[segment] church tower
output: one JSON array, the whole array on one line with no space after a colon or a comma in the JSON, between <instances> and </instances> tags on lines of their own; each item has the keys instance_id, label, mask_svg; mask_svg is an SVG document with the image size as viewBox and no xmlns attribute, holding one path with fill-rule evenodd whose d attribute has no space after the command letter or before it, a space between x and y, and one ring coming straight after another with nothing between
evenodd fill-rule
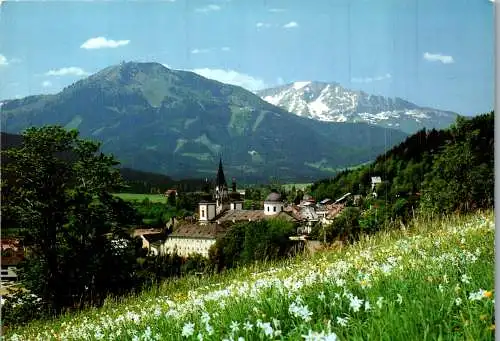
<instances>
[{"instance_id":1,"label":"church tower","mask_svg":"<svg viewBox=\"0 0 500 341\"><path fill-rule=\"evenodd\" d=\"M225 206L227 206L229 200L227 183L224 175L222 163L222 159L220 158L219 166L216 179L215 185L216 213L218 216L223 210L229 208Z\"/></svg>"}]
</instances>

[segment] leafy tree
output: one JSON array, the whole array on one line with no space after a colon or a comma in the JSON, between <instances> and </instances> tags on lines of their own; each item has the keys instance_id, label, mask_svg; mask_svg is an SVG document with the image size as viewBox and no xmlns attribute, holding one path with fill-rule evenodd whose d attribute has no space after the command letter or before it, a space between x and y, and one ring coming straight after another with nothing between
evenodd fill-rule
<instances>
[{"instance_id":1,"label":"leafy tree","mask_svg":"<svg viewBox=\"0 0 500 341\"><path fill-rule=\"evenodd\" d=\"M177 206L176 205L176 194L174 193L170 193L167 200L168 205L172 206L173 207Z\"/></svg>"},{"instance_id":2,"label":"leafy tree","mask_svg":"<svg viewBox=\"0 0 500 341\"><path fill-rule=\"evenodd\" d=\"M427 176L423 191L422 205L421 206L425 211L434 213L443 212L448 213L457 210L463 212L470 211L480 207L486 207L492 205L493 201L493 187L494 183L493 164L493 150L488 151L491 158L490 162L480 163L471 146L470 140L463 142L458 142L447 146L442 153L437 157L432 170ZM481 153L488 153L487 149Z\"/></svg>"},{"instance_id":3,"label":"leafy tree","mask_svg":"<svg viewBox=\"0 0 500 341\"><path fill-rule=\"evenodd\" d=\"M360 209L353 207L346 207L333 221L333 223L323 228L318 228L317 234L319 235L319 239L323 241L324 240L328 243L332 242L337 239L344 240L352 240L356 238L360 231L359 219L360 217Z\"/></svg>"},{"instance_id":4,"label":"leafy tree","mask_svg":"<svg viewBox=\"0 0 500 341\"><path fill-rule=\"evenodd\" d=\"M25 286L49 304L54 312L60 312L64 307L82 306L86 303L102 302L106 294L115 292L134 284L123 280L133 272L134 256L134 243L123 229L138 220L129 204L109 194L120 190L123 184L119 171L113 167L119 163L112 157L99 153L99 143L79 139L77 130L67 131L58 126L48 126L40 128L29 128L24 132L22 146L2 151L9 161L3 168L5 177L2 186L2 216L8 216L23 232L24 242L29 252L21 273Z\"/></svg>"},{"instance_id":5,"label":"leafy tree","mask_svg":"<svg viewBox=\"0 0 500 341\"><path fill-rule=\"evenodd\" d=\"M279 219L271 219L269 220L250 222L242 222L231 226L225 236L217 240L215 245L209 250L209 256L212 267L220 271L226 268L231 268L261 260L269 260L282 258L289 254L295 244L289 238L295 231L295 227L293 223Z\"/></svg>"}]
</instances>

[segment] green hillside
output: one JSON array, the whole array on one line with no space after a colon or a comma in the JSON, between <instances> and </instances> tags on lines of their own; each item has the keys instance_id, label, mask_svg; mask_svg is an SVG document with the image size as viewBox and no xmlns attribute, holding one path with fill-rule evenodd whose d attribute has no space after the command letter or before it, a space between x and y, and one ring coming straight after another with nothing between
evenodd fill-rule
<instances>
[{"instance_id":1,"label":"green hillside","mask_svg":"<svg viewBox=\"0 0 500 341\"><path fill-rule=\"evenodd\" d=\"M494 219L492 211L461 217L446 218L441 220L414 220L405 231L384 232L364 239L355 245L270 264L252 265L209 277L190 276L162 283L160 287L118 301L108 300L104 307L65 315L53 320L37 321L7 331L6 340L80 340L271 340L368 340L494 340Z\"/></svg>"},{"instance_id":2,"label":"green hillside","mask_svg":"<svg viewBox=\"0 0 500 341\"><path fill-rule=\"evenodd\" d=\"M494 156L493 152L494 138L494 112L470 118L460 117L450 129L442 130L421 130L387 152L378 156L374 162L362 167L337 174L334 178L318 181L312 185L313 194L319 198L337 198L348 192L365 195L371 193L371 177L380 177L383 182L375 187L379 200L386 205L397 202L403 205L410 202L414 205L420 205L437 213L457 211L467 211L491 206L493 202L494 171L493 166Z\"/></svg>"}]
</instances>

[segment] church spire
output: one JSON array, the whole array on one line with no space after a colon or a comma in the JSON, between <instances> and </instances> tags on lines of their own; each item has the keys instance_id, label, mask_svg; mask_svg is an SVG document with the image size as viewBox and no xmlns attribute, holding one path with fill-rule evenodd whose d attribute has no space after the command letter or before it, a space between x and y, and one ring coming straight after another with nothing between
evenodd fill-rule
<instances>
[{"instance_id":1,"label":"church spire","mask_svg":"<svg viewBox=\"0 0 500 341\"><path fill-rule=\"evenodd\" d=\"M223 169L222 163L222 159L220 156L220 159L218 171L216 179L216 186L221 187L223 187L221 186L227 187L227 185L224 174Z\"/></svg>"}]
</instances>

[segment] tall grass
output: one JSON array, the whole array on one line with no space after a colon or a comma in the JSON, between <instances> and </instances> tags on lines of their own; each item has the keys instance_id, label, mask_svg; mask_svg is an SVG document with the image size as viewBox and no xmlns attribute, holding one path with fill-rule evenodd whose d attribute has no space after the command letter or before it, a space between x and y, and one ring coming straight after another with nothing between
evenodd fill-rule
<instances>
[{"instance_id":1,"label":"tall grass","mask_svg":"<svg viewBox=\"0 0 500 341\"><path fill-rule=\"evenodd\" d=\"M391 230L363 238L355 244L339 250L328 250L309 256L303 255L287 261L254 265L205 278L189 277L164 282L157 288L117 301L109 300L104 307L58 318L52 321L40 321L9 332L8 339L29 340L33 339L144 340L252 340L269 339L292 340L368 340L493 340L494 279L494 223L493 212L488 211L462 217L452 216L437 220L418 217L403 230Z\"/></svg>"}]
</instances>

